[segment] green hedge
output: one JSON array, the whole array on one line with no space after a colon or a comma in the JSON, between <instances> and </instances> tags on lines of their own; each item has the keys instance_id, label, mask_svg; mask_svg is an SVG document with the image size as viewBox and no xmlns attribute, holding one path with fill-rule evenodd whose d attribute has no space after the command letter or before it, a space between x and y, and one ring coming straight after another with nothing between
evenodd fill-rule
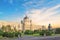
<instances>
[{"instance_id":1,"label":"green hedge","mask_svg":"<svg viewBox=\"0 0 60 40\"><path fill-rule=\"evenodd\" d=\"M14 33L8 32L4 32L3 37L14 37L15 36Z\"/></svg>"},{"instance_id":2,"label":"green hedge","mask_svg":"<svg viewBox=\"0 0 60 40\"><path fill-rule=\"evenodd\" d=\"M40 34L42 36L44 36L44 34L47 36L51 36L53 33L53 31L44 30L40 31L39 35Z\"/></svg>"},{"instance_id":3,"label":"green hedge","mask_svg":"<svg viewBox=\"0 0 60 40\"><path fill-rule=\"evenodd\" d=\"M2 36L4 32L0 30L0 36Z\"/></svg>"},{"instance_id":4,"label":"green hedge","mask_svg":"<svg viewBox=\"0 0 60 40\"><path fill-rule=\"evenodd\" d=\"M56 28L55 31L56 34L60 34L60 28Z\"/></svg>"},{"instance_id":5,"label":"green hedge","mask_svg":"<svg viewBox=\"0 0 60 40\"><path fill-rule=\"evenodd\" d=\"M46 34L45 30L41 30L43 31L40 31L39 35L40 33L40 36L44 36L44 32Z\"/></svg>"},{"instance_id":6,"label":"green hedge","mask_svg":"<svg viewBox=\"0 0 60 40\"><path fill-rule=\"evenodd\" d=\"M53 33L53 31L46 31L46 36L51 36Z\"/></svg>"},{"instance_id":7,"label":"green hedge","mask_svg":"<svg viewBox=\"0 0 60 40\"><path fill-rule=\"evenodd\" d=\"M19 32L4 32L0 30L0 36L5 37L18 37L19 34L21 37L21 33Z\"/></svg>"},{"instance_id":8,"label":"green hedge","mask_svg":"<svg viewBox=\"0 0 60 40\"><path fill-rule=\"evenodd\" d=\"M34 34L38 34L39 32L39 30L34 30Z\"/></svg>"},{"instance_id":9,"label":"green hedge","mask_svg":"<svg viewBox=\"0 0 60 40\"><path fill-rule=\"evenodd\" d=\"M24 33L24 34L29 35L33 34L33 31L29 30L26 30Z\"/></svg>"}]
</instances>

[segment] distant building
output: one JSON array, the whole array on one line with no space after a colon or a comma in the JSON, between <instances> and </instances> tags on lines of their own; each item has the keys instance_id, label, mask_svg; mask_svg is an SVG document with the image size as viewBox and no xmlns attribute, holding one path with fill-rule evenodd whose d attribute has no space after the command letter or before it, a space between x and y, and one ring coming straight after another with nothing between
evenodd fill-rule
<instances>
[{"instance_id":1,"label":"distant building","mask_svg":"<svg viewBox=\"0 0 60 40\"><path fill-rule=\"evenodd\" d=\"M45 26L43 24L42 29L42 30L46 30Z\"/></svg>"},{"instance_id":2,"label":"distant building","mask_svg":"<svg viewBox=\"0 0 60 40\"><path fill-rule=\"evenodd\" d=\"M30 20L28 16L25 16L21 22L21 23L8 22L0 22L0 26L4 25L6 28L6 25L10 25L12 30L20 31L24 30L22 31L29 30L42 30L42 26L41 25L37 25L33 23L31 19Z\"/></svg>"}]
</instances>

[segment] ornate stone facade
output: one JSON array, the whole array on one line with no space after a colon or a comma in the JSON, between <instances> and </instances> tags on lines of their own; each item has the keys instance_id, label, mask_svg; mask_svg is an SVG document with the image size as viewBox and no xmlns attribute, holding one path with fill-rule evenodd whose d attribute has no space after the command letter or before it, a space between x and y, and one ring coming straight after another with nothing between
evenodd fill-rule
<instances>
[{"instance_id":1,"label":"ornate stone facade","mask_svg":"<svg viewBox=\"0 0 60 40\"><path fill-rule=\"evenodd\" d=\"M21 23L22 23L22 28L24 31L27 30L40 30L42 27L39 25L37 25L33 24L31 19L28 18L30 17L25 16Z\"/></svg>"},{"instance_id":2,"label":"ornate stone facade","mask_svg":"<svg viewBox=\"0 0 60 40\"><path fill-rule=\"evenodd\" d=\"M32 20L30 20L26 15L22 21L22 29L25 30L33 30L31 29L32 25Z\"/></svg>"}]
</instances>

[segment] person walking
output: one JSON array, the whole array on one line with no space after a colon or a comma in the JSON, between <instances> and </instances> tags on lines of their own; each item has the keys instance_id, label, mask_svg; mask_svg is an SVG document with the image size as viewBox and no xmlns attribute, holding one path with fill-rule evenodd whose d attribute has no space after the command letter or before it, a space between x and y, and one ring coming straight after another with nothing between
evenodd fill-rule
<instances>
[{"instance_id":1,"label":"person walking","mask_svg":"<svg viewBox=\"0 0 60 40\"><path fill-rule=\"evenodd\" d=\"M18 36L18 40L22 40L21 34L19 35Z\"/></svg>"},{"instance_id":2,"label":"person walking","mask_svg":"<svg viewBox=\"0 0 60 40\"><path fill-rule=\"evenodd\" d=\"M20 32L20 37L22 37L22 34Z\"/></svg>"}]
</instances>

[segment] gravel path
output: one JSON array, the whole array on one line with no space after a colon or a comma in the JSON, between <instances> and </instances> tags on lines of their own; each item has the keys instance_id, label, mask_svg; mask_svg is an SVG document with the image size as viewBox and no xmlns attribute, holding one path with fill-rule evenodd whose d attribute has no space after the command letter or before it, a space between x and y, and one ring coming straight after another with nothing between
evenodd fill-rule
<instances>
[{"instance_id":1,"label":"gravel path","mask_svg":"<svg viewBox=\"0 0 60 40\"><path fill-rule=\"evenodd\" d=\"M24 36L24 37L20 39L25 40L60 40L60 36L53 36L41 37L36 37L28 36Z\"/></svg>"},{"instance_id":2,"label":"gravel path","mask_svg":"<svg viewBox=\"0 0 60 40\"><path fill-rule=\"evenodd\" d=\"M51 36L41 37L37 37L29 36L25 36L21 38L6 38L0 39L1 40L60 40L60 36Z\"/></svg>"}]
</instances>

